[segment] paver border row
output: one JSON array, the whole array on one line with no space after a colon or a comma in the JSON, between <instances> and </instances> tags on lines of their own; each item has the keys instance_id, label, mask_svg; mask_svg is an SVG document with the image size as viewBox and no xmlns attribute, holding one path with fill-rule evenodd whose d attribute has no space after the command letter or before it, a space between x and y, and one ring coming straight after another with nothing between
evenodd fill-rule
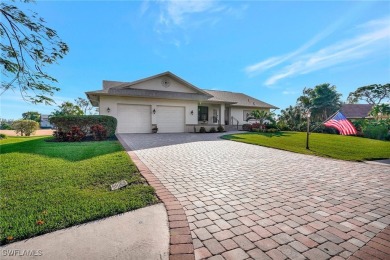
<instances>
[{"instance_id":1,"label":"paver border row","mask_svg":"<svg viewBox=\"0 0 390 260\"><path fill-rule=\"evenodd\" d=\"M350 260L361 260L384 259L390 259L390 226L389 224L386 228L379 232L376 236L371 239L362 247L351 256L347 259Z\"/></svg>"},{"instance_id":2,"label":"paver border row","mask_svg":"<svg viewBox=\"0 0 390 260\"><path fill-rule=\"evenodd\" d=\"M167 212L170 236L169 247L169 260L193 260L195 259L193 242L186 214L181 203L176 198L159 180L139 158L133 150L123 139L120 135L117 135L118 140L125 149L131 159L138 169L140 173L153 188L155 189L157 197L162 201L165 206Z\"/></svg>"}]
</instances>

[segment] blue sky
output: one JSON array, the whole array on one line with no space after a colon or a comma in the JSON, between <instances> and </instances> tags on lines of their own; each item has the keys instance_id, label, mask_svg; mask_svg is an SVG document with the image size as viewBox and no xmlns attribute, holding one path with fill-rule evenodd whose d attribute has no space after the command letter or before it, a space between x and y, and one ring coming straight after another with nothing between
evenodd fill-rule
<instances>
[{"instance_id":1,"label":"blue sky","mask_svg":"<svg viewBox=\"0 0 390 260\"><path fill-rule=\"evenodd\" d=\"M55 1L39 1L33 4L20 4L24 9L28 8L39 13L70 47L70 53L58 64L48 67L47 71L58 80L61 90L53 96L57 103L85 96L84 92L101 88L102 80L132 81L166 71L170 71L200 88L242 92L279 107L283 109L295 103L303 88L325 83L335 84L345 100L350 92L361 86L377 83L382 84L390 82L390 2L358 1L328 1L324 2L308 1L209 1L202 1ZM56 106L33 105L22 101L17 92L7 91L1 98L1 117L18 119L24 111L37 111L48 115Z\"/></svg>"}]
</instances>

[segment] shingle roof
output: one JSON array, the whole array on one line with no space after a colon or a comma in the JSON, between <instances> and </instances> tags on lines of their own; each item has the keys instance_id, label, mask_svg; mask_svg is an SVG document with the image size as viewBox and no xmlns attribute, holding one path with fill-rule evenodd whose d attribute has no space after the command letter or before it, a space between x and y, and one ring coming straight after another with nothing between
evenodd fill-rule
<instances>
[{"instance_id":1,"label":"shingle roof","mask_svg":"<svg viewBox=\"0 0 390 260\"><path fill-rule=\"evenodd\" d=\"M364 118L369 117L369 113L371 110L373 106L372 104L343 104L340 110L347 118Z\"/></svg>"},{"instance_id":2,"label":"shingle roof","mask_svg":"<svg viewBox=\"0 0 390 260\"><path fill-rule=\"evenodd\" d=\"M272 105L259 100L242 93L239 93L227 91L209 90L204 90L208 93L213 96L212 98L208 99L208 101L227 102L235 103L231 106L233 106L256 107L278 109L279 108Z\"/></svg>"},{"instance_id":3,"label":"shingle roof","mask_svg":"<svg viewBox=\"0 0 390 260\"><path fill-rule=\"evenodd\" d=\"M254 98L242 93L238 93L226 91L210 90L206 90L198 88L172 73L168 71L163 73L139 80L131 82L125 82L111 81L103 80L103 89L99 90L86 92L87 96L93 105L98 106L100 95L112 95L116 96L121 95L134 96L155 97L159 95L163 98L169 98L164 94L174 94L173 92L145 90L139 90L131 88L132 85L159 77L164 76L169 76L197 92L196 94L176 93L182 95L174 97L174 99L182 99L186 100L191 99L198 100L202 100L219 103L228 103L233 106L239 106L257 108L262 108L277 109L279 108Z\"/></svg>"}]
</instances>

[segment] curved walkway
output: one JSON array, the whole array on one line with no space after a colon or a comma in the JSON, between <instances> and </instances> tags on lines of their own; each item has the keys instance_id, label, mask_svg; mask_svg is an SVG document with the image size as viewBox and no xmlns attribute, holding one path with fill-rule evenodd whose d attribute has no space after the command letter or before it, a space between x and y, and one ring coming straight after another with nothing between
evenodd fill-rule
<instances>
[{"instance_id":1,"label":"curved walkway","mask_svg":"<svg viewBox=\"0 0 390 260\"><path fill-rule=\"evenodd\" d=\"M382 231L387 234L386 228L390 223L390 168L385 166L341 161L294 153L219 139L219 134L122 134L121 139L128 145L159 181L180 203L186 214L192 236L196 259L287 259L346 259L363 248L365 244ZM377 250L384 254L373 255L366 252L373 260L390 254L387 250L390 242L382 239L378 243Z\"/></svg>"}]
</instances>

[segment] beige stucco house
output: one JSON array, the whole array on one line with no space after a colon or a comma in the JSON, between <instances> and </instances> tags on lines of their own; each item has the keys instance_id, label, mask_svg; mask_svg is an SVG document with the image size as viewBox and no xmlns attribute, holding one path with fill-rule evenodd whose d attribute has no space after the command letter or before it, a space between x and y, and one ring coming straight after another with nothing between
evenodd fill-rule
<instances>
[{"instance_id":1,"label":"beige stucco house","mask_svg":"<svg viewBox=\"0 0 390 260\"><path fill-rule=\"evenodd\" d=\"M251 112L256 109L263 110L278 109L276 107L244 94L225 91L204 90L197 87L170 72L166 72L150 77L130 82L103 81L103 90L85 92L93 106L99 107L100 115L108 115L116 117L118 121L117 133L151 133L153 128L157 126L159 133L193 132L203 126L207 129L221 125L228 130L242 126Z\"/></svg>"}]
</instances>

